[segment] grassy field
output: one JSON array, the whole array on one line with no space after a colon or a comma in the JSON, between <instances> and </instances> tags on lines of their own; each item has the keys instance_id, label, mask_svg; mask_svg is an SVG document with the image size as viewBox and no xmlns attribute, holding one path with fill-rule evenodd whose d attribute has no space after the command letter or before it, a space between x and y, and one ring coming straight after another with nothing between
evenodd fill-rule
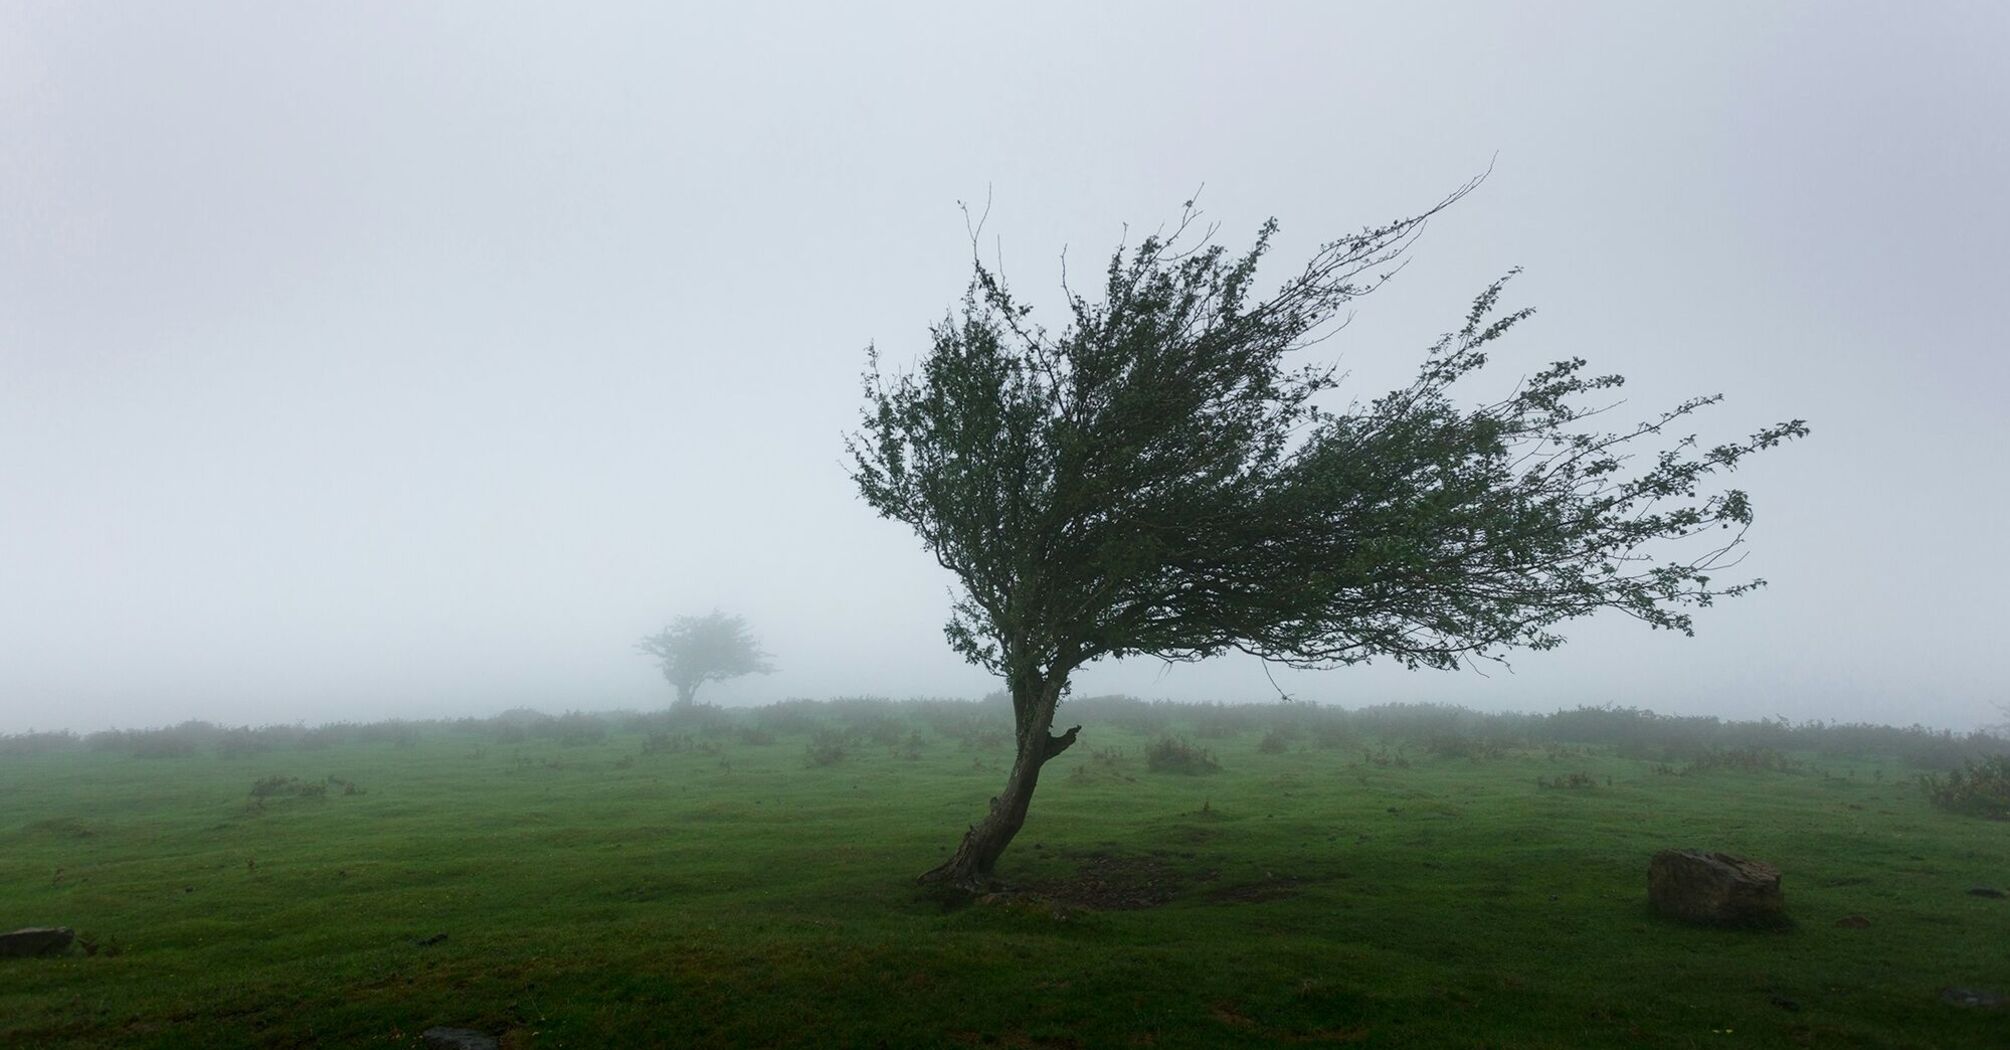
<instances>
[{"instance_id":1,"label":"grassy field","mask_svg":"<svg viewBox=\"0 0 2010 1050\"><path fill-rule=\"evenodd\" d=\"M2010 1013L1943 1002L1947 986L2010 992L2010 902L1967 892L2010 883L2010 825L1936 811L1895 759L1798 755L1796 768L1623 757L1612 748L1490 742L1469 747L1262 727L1097 725L1051 766L1002 874L1025 892L968 903L923 894L911 878L942 855L1002 780L1009 745L997 730L881 715L842 727L801 708L782 718L543 735L431 731L223 757L213 750L156 758L82 748L0 756L0 926L73 925L94 948L54 959L0 960L0 1047L415 1046L429 1025L484 1028L514 1046L917 1046L1998 1047L2010 1045ZM1779 865L1795 927L1766 933L1685 928L1650 916L1644 895L1647 858L1661 847L1721 848ZM1148 770L1144 750L1169 729L1214 752L1220 772L1184 776ZM1576 772L1590 786L1552 787Z\"/></svg>"}]
</instances>

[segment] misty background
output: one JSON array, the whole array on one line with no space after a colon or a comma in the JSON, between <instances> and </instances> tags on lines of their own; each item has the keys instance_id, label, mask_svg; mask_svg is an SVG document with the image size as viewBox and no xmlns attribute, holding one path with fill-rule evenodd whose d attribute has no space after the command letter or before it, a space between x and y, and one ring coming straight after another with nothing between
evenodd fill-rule
<instances>
[{"instance_id":1,"label":"misty background","mask_svg":"<svg viewBox=\"0 0 2010 1050\"><path fill-rule=\"evenodd\" d=\"M1401 383L1489 279L1521 265L1506 302L1539 308L1493 355L1496 382L1575 354L1630 378L1617 424L1704 392L1729 396L1698 419L1705 442L1801 416L1815 431L1737 472L1758 510L1746 563L1770 588L1700 613L1694 640L1611 616L1568 626L1571 644L1484 677L1371 668L1273 674L1295 698L1351 705L1421 699L1495 710L1615 703L1675 712L1971 726L2005 717L2004 449L2010 448L2002 301L2010 280L2010 7L1994 4L1026 4L962 11L933 6L383 4L0 5L0 731L150 725L192 718L256 723L666 706L672 692L632 643L680 614L743 613L780 671L707 687L699 699L732 704L847 694L981 696L995 684L943 644L951 581L905 530L857 500L842 458L868 342L905 366L967 283L970 247L957 201L993 202L983 238L1019 291L1059 321L1059 257L1092 274L1123 236L1169 223L1192 195L1235 250L1272 214L1283 223L1267 274L1280 279L1322 240L1422 210L1492 163L1485 186L1432 223L1404 270L1330 343L1363 401ZM1230 657L1189 667L1138 659L1080 671L1076 692L1227 701L1276 698L1260 662Z\"/></svg>"}]
</instances>

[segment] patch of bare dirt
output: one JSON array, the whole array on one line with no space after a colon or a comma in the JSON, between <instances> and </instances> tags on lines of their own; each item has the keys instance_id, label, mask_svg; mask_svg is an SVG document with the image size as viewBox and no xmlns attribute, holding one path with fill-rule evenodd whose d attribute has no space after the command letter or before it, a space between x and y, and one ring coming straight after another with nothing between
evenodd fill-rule
<instances>
[{"instance_id":1,"label":"patch of bare dirt","mask_svg":"<svg viewBox=\"0 0 2010 1050\"><path fill-rule=\"evenodd\" d=\"M1171 902L1184 887L1184 877L1156 856L1097 851L1082 854L1075 872L1070 876L1034 884L1028 888L1052 900L1094 910L1131 910L1157 907Z\"/></svg>"},{"instance_id":2,"label":"patch of bare dirt","mask_svg":"<svg viewBox=\"0 0 2010 1050\"><path fill-rule=\"evenodd\" d=\"M966 1030L958 1030L946 1033L949 1039L962 1046L1021 1048L1051 1048L1055 1050L1072 1050L1083 1045L1072 1037L1037 1037L1015 1030L1007 1031L1001 1034Z\"/></svg>"},{"instance_id":3,"label":"patch of bare dirt","mask_svg":"<svg viewBox=\"0 0 2010 1050\"><path fill-rule=\"evenodd\" d=\"M1257 903L1288 898L1301 893L1306 881L1290 876L1273 874L1261 879L1219 886L1209 890L1204 896L1208 901L1218 903Z\"/></svg>"}]
</instances>

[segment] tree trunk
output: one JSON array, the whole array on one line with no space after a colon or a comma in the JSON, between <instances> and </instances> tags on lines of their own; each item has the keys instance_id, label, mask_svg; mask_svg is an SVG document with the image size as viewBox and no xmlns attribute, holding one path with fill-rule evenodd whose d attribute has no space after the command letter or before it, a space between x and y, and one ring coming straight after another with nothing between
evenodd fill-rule
<instances>
[{"instance_id":1,"label":"tree trunk","mask_svg":"<svg viewBox=\"0 0 2010 1050\"><path fill-rule=\"evenodd\" d=\"M681 683L676 683L678 696L673 705L673 710L687 710L694 706L698 683Z\"/></svg>"},{"instance_id":2,"label":"tree trunk","mask_svg":"<svg viewBox=\"0 0 2010 1050\"><path fill-rule=\"evenodd\" d=\"M1057 737L1049 734L1062 683L1040 686L1027 704L1015 697L1015 716L1018 723L1017 753L1003 792L990 800L988 812L969 829L950 859L919 877L921 882L946 884L972 892L983 892L994 885L993 874L997 861L1023 825L1042 766L1074 743L1081 726L1074 727Z\"/></svg>"}]
</instances>

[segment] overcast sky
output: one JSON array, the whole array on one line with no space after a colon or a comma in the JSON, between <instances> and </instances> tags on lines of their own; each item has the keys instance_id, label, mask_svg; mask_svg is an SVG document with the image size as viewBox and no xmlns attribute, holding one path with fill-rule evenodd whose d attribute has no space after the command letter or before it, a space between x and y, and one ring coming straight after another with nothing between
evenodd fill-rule
<instances>
[{"instance_id":1,"label":"overcast sky","mask_svg":"<svg viewBox=\"0 0 2010 1050\"><path fill-rule=\"evenodd\" d=\"M1276 676L1297 697L1347 705L1426 699L1500 710L1614 703L1674 712L1970 726L2000 720L2006 689L2006 289L2010 289L2010 4L1515 4L518 5L483 3L0 4L0 731L212 720L256 723L662 706L672 694L632 641L682 613L744 612L781 668L700 694L726 704L846 694L978 696L994 686L943 643L951 582L904 527L876 518L856 496L841 459L868 342L905 365L965 286L969 248L957 200L994 200L986 236L1021 291L1053 315L1060 251L1091 260L1194 195L1232 247L1276 215L1275 278L1324 239L1419 210L1495 162L1485 186L1433 223L1404 271L1330 344L1363 399L1399 383L1487 280L1521 265L1509 299L1539 309L1494 355L1506 379L1572 354L1629 377L1627 412L1648 413L1696 393L1727 394L1697 425L1707 441L1801 416L1815 433L1738 471L1758 510L1746 569L1772 585L1701 614L1693 640L1616 618L1571 625L1571 644L1487 677L1374 667ZM1082 671L1076 690L1224 701L1275 697L1261 665L1246 658L1175 667L1139 660Z\"/></svg>"}]
</instances>

